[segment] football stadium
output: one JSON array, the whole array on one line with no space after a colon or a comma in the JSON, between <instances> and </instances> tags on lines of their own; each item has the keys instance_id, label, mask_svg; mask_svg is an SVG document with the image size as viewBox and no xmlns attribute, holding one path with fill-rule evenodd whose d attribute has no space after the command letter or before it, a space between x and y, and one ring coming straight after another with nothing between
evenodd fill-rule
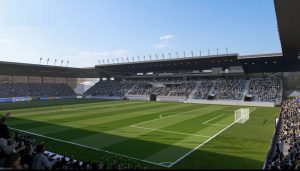
<instances>
[{"instance_id":1,"label":"football stadium","mask_svg":"<svg viewBox=\"0 0 300 171\"><path fill-rule=\"evenodd\" d=\"M213 53L209 49L201 52L191 51L145 55L131 57L117 56L97 61L91 67L78 67L68 66L69 59L64 66L62 61L55 59L54 65L49 65L49 58L40 57L38 64L5 60L0 61L0 143L0 169L45 169L84 170L163 169L281 169L300 169L300 131L300 1L290 0L274 0L271 7L275 15L281 52L261 53L246 55L229 51ZM9 46L2 42L0 33L0 50ZM89 57L81 59L81 64L89 60ZM163 45L167 46L168 41L163 39Z\"/></svg>"}]
</instances>

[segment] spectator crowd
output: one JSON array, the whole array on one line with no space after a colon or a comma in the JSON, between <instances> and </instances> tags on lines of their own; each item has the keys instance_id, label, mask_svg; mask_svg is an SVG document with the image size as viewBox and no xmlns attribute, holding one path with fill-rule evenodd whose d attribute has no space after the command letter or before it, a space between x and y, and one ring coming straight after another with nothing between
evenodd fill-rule
<instances>
[{"instance_id":1,"label":"spectator crowd","mask_svg":"<svg viewBox=\"0 0 300 171\"><path fill-rule=\"evenodd\" d=\"M31 96L34 97L43 97L47 96L47 97L68 96L74 96L77 94L66 84L51 84L47 83L43 84L37 83L3 83L1 84L0 85L0 98L17 97Z\"/></svg>"},{"instance_id":2,"label":"spectator crowd","mask_svg":"<svg viewBox=\"0 0 300 171\"><path fill-rule=\"evenodd\" d=\"M197 99L205 99L207 98L208 94L211 89L213 85L213 80L203 80L197 88L196 93L195 91L194 98Z\"/></svg>"},{"instance_id":3,"label":"spectator crowd","mask_svg":"<svg viewBox=\"0 0 300 171\"><path fill-rule=\"evenodd\" d=\"M252 94L255 99L255 101L275 102L280 102L280 90L281 86L280 83L280 79L274 78L251 78L249 93Z\"/></svg>"},{"instance_id":4,"label":"spectator crowd","mask_svg":"<svg viewBox=\"0 0 300 171\"><path fill-rule=\"evenodd\" d=\"M299 170L300 168L300 110L300 96L295 98L287 100L282 104L280 116L281 124L278 124L279 128L279 132L276 132L274 136L275 136L274 149L271 156L268 160L266 164L266 169L279 170Z\"/></svg>"},{"instance_id":5,"label":"spectator crowd","mask_svg":"<svg viewBox=\"0 0 300 171\"><path fill-rule=\"evenodd\" d=\"M129 96L130 95L147 95L154 94L158 96L175 96L188 97L192 94L194 99L207 99L209 93L214 94L215 99L226 100L243 100L243 95L247 92L246 88L249 88L248 94L250 94L254 97L254 101L271 102L280 102L281 96L280 88L281 89L280 79L272 78L251 78L247 87L246 86L246 79L242 78L228 77L217 77L201 78L195 77L197 78L190 78L185 80L181 78L166 78L140 79L121 81L122 82L114 81L101 81L84 93L84 95L99 96L124 96L127 92ZM195 93L191 94L194 90L195 88ZM196 87L197 83L199 85Z\"/></svg>"},{"instance_id":6,"label":"spectator crowd","mask_svg":"<svg viewBox=\"0 0 300 171\"><path fill-rule=\"evenodd\" d=\"M216 81L216 83L212 92L216 97L217 99L236 100L241 100L242 98L242 89L244 88L245 84L245 80L243 79L230 79L232 78L226 79L222 78L218 78Z\"/></svg>"},{"instance_id":7,"label":"spectator crowd","mask_svg":"<svg viewBox=\"0 0 300 171\"><path fill-rule=\"evenodd\" d=\"M114 81L100 81L97 83L92 87L84 93L84 96L89 96L87 95L96 96L124 96L126 92L127 92L131 89L134 84L130 81L120 81L122 82Z\"/></svg>"}]
</instances>

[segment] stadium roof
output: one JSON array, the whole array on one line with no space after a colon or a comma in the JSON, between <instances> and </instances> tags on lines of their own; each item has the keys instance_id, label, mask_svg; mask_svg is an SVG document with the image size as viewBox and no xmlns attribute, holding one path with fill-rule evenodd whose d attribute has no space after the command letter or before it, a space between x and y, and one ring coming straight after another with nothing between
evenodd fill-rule
<instances>
[{"instance_id":1,"label":"stadium roof","mask_svg":"<svg viewBox=\"0 0 300 171\"><path fill-rule=\"evenodd\" d=\"M238 53L232 54L213 55L207 56L198 56L194 57L178 58L159 60L155 60L136 62L120 63L100 65L95 66L96 70L98 71L100 76L125 76L136 75L137 73L156 72L170 72L174 73L184 71L202 70L209 69L213 67L221 67L223 68L231 66L240 66L240 65L237 59Z\"/></svg>"},{"instance_id":2,"label":"stadium roof","mask_svg":"<svg viewBox=\"0 0 300 171\"><path fill-rule=\"evenodd\" d=\"M245 73L251 73L270 72L289 72L300 71L300 62L297 58L293 58L286 60L286 58L280 53L273 53L271 54L261 54L255 55L239 56L239 61L243 68Z\"/></svg>"},{"instance_id":3,"label":"stadium roof","mask_svg":"<svg viewBox=\"0 0 300 171\"><path fill-rule=\"evenodd\" d=\"M300 5L300 1L298 0L274 0L275 8L277 19L278 27L280 38L282 49L283 54L285 59L289 58L288 59L300 57Z\"/></svg>"},{"instance_id":4,"label":"stadium roof","mask_svg":"<svg viewBox=\"0 0 300 171\"><path fill-rule=\"evenodd\" d=\"M18 63L10 62L6 62L0 61L0 74L3 75L9 75L28 76L26 75L35 76L39 76L60 77L67 77L86 78L98 78L94 68L78 68L59 66L42 65L34 64Z\"/></svg>"}]
</instances>

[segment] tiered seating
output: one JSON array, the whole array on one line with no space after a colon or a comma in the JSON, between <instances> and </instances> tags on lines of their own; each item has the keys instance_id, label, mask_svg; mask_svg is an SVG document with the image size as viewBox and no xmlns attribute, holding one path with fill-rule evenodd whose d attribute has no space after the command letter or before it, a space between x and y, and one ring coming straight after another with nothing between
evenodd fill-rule
<instances>
[{"instance_id":1,"label":"tiered seating","mask_svg":"<svg viewBox=\"0 0 300 171\"><path fill-rule=\"evenodd\" d=\"M64 84L49 84L29 83L13 83L15 84L7 83L3 83L5 84L0 84L0 96L1 98L12 97L16 97L31 96L36 97L53 96L51 97L60 96L75 96L76 94L68 85Z\"/></svg>"},{"instance_id":2,"label":"tiered seating","mask_svg":"<svg viewBox=\"0 0 300 171\"><path fill-rule=\"evenodd\" d=\"M267 79L259 78L252 78L251 81L250 86L249 93L253 95L256 101L275 102L279 102L280 100L280 80L275 78L265 78Z\"/></svg>"},{"instance_id":3,"label":"tiered seating","mask_svg":"<svg viewBox=\"0 0 300 171\"><path fill-rule=\"evenodd\" d=\"M133 87L134 83L125 81L121 82L113 81L100 81L92 87L86 92L83 94L86 96L90 95L95 96L120 96L118 97L124 96L126 92L127 92Z\"/></svg>"},{"instance_id":4,"label":"tiered seating","mask_svg":"<svg viewBox=\"0 0 300 171\"><path fill-rule=\"evenodd\" d=\"M197 99L206 99L210 90L213 85L213 81L211 80L203 80L198 87L194 95L194 98Z\"/></svg>"},{"instance_id":5,"label":"tiered seating","mask_svg":"<svg viewBox=\"0 0 300 171\"><path fill-rule=\"evenodd\" d=\"M191 92L196 84L197 83L191 82L182 82L182 84L168 84L164 87L153 87L149 89L145 92L146 95L153 94L155 94L159 96L183 96L187 97Z\"/></svg>"},{"instance_id":6,"label":"tiered seating","mask_svg":"<svg viewBox=\"0 0 300 171\"><path fill-rule=\"evenodd\" d=\"M300 163L299 159L300 153L300 141L299 143L300 135L300 103L296 100L300 98L300 97L296 97L298 98L288 100L284 102L281 109L280 118L282 125L278 124L279 126L279 131L274 135L276 139L274 143L274 149L273 153L267 162L266 169L279 170L300 170ZM279 138L276 138L278 135L279 134ZM282 148L286 146L288 148Z\"/></svg>"},{"instance_id":7,"label":"tiered seating","mask_svg":"<svg viewBox=\"0 0 300 171\"><path fill-rule=\"evenodd\" d=\"M245 82L245 80L243 79L230 79L218 78L216 81L216 85L215 85L213 90L212 93L214 93L217 99L236 100L241 100L242 98L242 90L244 86Z\"/></svg>"},{"instance_id":8,"label":"tiered seating","mask_svg":"<svg viewBox=\"0 0 300 171\"><path fill-rule=\"evenodd\" d=\"M132 95L142 95L146 94L147 90L151 89L153 86L151 84L147 83L143 83L145 82L141 83L137 83L135 88L132 90L131 90L129 94Z\"/></svg>"},{"instance_id":9,"label":"tiered seating","mask_svg":"<svg viewBox=\"0 0 300 171\"><path fill-rule=\"evenodd\" d=\"M211 89L211 93L215 95L215 99L222 100L243 100L243 96L245 92L246 84L246 80L242 78L232 78L234 77L224 78L216 77L214 78L201 78L195 79L188 81L183 81L183 79L177 78L164 78L156 79L155 81L151 80L135 80L118 82L116 81L103 81L99 82L93 87L86 92L85 95L100 96L124 96L135 84L135 86L129 93L129 95L146 95L155 94L158 96L175 96L188 97L191 93L195 87L198 81L200 81L200 85L198 86L196 91L193 97L195 99L207 99L208 94ZM280 99L280 79L266 79L260 78L258 79L251 79L250 88L249 93L255 97L253 101L259 101L278 102Z\"/></svg>"}]
</instances>

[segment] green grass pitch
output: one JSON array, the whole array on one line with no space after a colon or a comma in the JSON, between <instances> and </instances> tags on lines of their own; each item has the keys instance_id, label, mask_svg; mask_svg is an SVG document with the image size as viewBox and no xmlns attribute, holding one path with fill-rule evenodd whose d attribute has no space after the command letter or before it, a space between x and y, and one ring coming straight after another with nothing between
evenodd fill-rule
<instances>
[{"instance_id":1,"label":"green grass pitch","mask_svg":"<svg viewBox=\"0 0 300 171\"><path fill-rule=\"evenodd\" d=\"M1 104L0 109L2 113L8 111L12 112L12 116L7 122L9 127L35 134L38 141L43 141L49 151L67 155L79 160L89 160L96 161L100 158L116 156L126 160L135 160L147 168L167 168L233 169L237 168L254 169L262 169L274 128L274 119L279 113L280 108L249 107L251 112L249 120L244 124L234 123L234 111L242 107L239 106L208 105L177 103L136 101L110 101L85 99L65 100L39 101L27 103Z\"/></svg>"}]
</instances>

